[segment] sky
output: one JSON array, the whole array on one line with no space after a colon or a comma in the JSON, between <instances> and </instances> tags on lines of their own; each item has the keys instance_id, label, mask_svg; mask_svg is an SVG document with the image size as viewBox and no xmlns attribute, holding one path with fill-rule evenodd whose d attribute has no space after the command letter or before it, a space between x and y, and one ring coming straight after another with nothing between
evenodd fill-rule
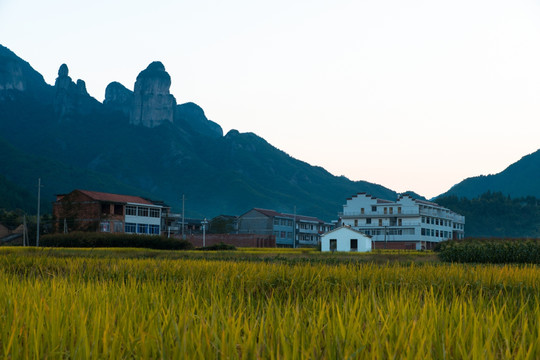
<instances>
[{"instance_id":1,"label":"sky","mask_svg":"<svg viewBox=\"0 0 540 360\"><path fill-rule=\"evenodd\" d=\"M62 62L68 64L71 78L84 80L91 95L103 102L106 85L115 80L132 90L137 75L152 61L161 60L172 79L171 92L180 104L191 100L201 106L209 119L221 125L225 133L232 129L255 133L293 157L324 168L335 175L377 183L399 192L411 190L429 198L439 195L465 178L496 173L540 147L540 1L524 0L426 0L286 1L230 0L226 1L122 0L0 0L0 43L28 62L52 85Z\"/></svg>"}]
</instances>

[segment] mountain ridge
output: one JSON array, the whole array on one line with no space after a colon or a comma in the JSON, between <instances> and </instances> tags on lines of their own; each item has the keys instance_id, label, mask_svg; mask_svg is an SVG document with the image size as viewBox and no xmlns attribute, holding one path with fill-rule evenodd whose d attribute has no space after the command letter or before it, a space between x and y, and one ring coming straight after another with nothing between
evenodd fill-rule
<instances>
[{"instance_id":1,"label":"mountain ridge","mask_svg":"<svg viewBox=\"0 0 540 360\"><path fill-rule=\"evenodd\" d=\"M334 176L324 169L293 158L253 133L243 133L233 130L224 135L219 124L207 119L202 108L191 102L177 105L175 101L162 101L159 97L168 96L168 80L164 74L164 65L153 64L138 88L146 95L136 101L131 99L132 92L123 85L113 81L108 87L109 98L101 103L86 93L83 80L73 82L69 76L67 65L61 65L54 88L33 75L32 87L44 89L47 94L38 100L39 92L27 92L25 87L18 89L12 85L0 88L0 135L5 145L18 150L12 153L10 170L2 169L0 173L9 181L23 184L31 192L29 181L23 182L14 168L34 166L32 177L46 171L46 167L57 169L59 176L69 180L65 169L72 169L80 174L90 173L89 190L108 192L129 192L165 201L178 211L182 194L186 194L191 214L208 217L225 213L240 214L254 207L262 207L289 212L296 206L299 213L316 216L328 220L334 219L346 198L362 190L378 197L393 198L397 193L383 186L363 181L355 182L343 177ZM44 194L51 202L54 194L67 192L81 187L80 180L59 182L49 181L54 188L44 189ZM26 73L34 71L23 59L18 66L8 48L1 47L0 57L9 50L9 62L0 62L0 72L8 73L14 67L24 68L27 64ZM155 109L161 120L156 123L151 117L144 117ZM137 103L144 113L136 113L130 106ZM13 81L13 76L0 77L6 84ZM130 125L134 116L141 121L139 125ZM152 78L158 76L160 83L153 82ZM42 161L28 161L38 156Z\"/></svg>"},{"instance_id":2,"label":"mountain ridge","mask_svg":"<svg viewBox=\"0 0 540 360\"><path fill-rule=\"evenodd\" d=\"M540 149L532 153L524 156L517 161L511 164L502 171L495 174L477 176L468 178L453 186L449 190L444 193L439 195L435 199L452 195L472 199L481 195L488 191L493 192L499 192L512 197L521 197L532 196L540 198Z\"/></svg>"}]
</instances>

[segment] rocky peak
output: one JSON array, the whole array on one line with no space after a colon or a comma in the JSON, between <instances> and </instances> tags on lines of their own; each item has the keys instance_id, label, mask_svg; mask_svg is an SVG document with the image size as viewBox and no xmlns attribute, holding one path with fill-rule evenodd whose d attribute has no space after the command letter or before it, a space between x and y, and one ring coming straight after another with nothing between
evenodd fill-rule
<instances>
[{"instance_id":1,"label":"rocky peak","mask_svg":"<svg viewBox=\"0 0 540 360\"><path fill-rule=\"evenodd\" d=\"M61 65L58 72L58 77L61 78L68 77L69 70L66 64L65 63Z\"/></svg>"},{"instance_id":2,"label":"rocky peak","mask_svg":"<svg viewBox=\"0 0 540 360\"><path fill-rule=\"evenodd\" d=\"M87 91L85 81L78 79L76 83L76 86L78 94L84 96L89 96L88 92Z\"/></svg>"},{"instance_id":3,"label":"rocky peak","mask_svg":"<svg viewBox=\"0 0 540 360\"><path fill-rule=\"evenodd\" d=\"M105 98L103 103L108 107L114 110L120 111L126 115L129 116L133 106L133 92L128 89L118 82L111 82L107 87L105 91Z\"/></svg>"},{"instance_id":4,"label":"rocky peak","mask_svg":"<svg viewBox=\"0 0 540 360\"><path fill-rule=\"evenodd\" d=\"M186 124L195 131L201 134L212 137L223 137L223 131L220 125L208 119L205 114L203 109L193 102L177 105L175 113L175 122L179 122L183 126Z\"/></svg>"},{"instance_id":5,"label":"rocky peak","mask_svg":"<svg viewBox=\"0 0 540 360\"><path fill-rule=\"evenodd\" d=\"M69 75L69 70L66 64L62 64L59 69L57 78L55 81L55 90L54 107L57 117L61 120L69 118L76 114L87 114L95 110L99 106L99 102L98 102L88 94L84 80L77 80L77 83L74 83Z\"/></svg>"},{"instance_id":6,"label":"rocky peak","mask_svg":"<svg viewBox=\"0 0 540 360\"><path fill-rule=\"evenodd\" d=\"M161 62L156 61L149 64L147 68L139 73L134 88L133 105L130 118L130 123L134 125L140 125L152 128L168 122L173 123L174 111L176 104L174 96L170 94L169 90L171 83L171 79L164 66Z\"/></svg>"},{"instance_id":7,"label":"rocky peak","mask_svg":"<svg viewBox=\"0 0 540 360\"><path fill-rule=\"evenodd\" d=\"M45 102L50 101L51 93L51 87L46 84L42 76L37 72L25 61L21 59L10 50L0 44L0 99L8 98L12 98L15 93L25 93L32 96L41 102Z\"/></svg>"}]
</instances>

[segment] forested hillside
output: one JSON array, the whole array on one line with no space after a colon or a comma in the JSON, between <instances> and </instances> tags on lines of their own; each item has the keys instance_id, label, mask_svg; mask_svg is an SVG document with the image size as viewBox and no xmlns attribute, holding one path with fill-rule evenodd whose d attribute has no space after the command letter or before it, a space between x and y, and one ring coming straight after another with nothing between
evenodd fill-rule
<instances>
[{"instance_id":1,"label":"forested hillside","mask_svg":"<svg viewBox=\"0 0 540 360\"><path fill-rule=\"evenodd\" d=\"M540 199L536 198L532 196L512 198L500 192L486 192L480 196L470 199L464 197L450 196L441 197L436 199L437 203L449 208L466 217L465 233L467 237L515 237L519 238L524 237L540 238Z\"/></svg>"}]
</instances>

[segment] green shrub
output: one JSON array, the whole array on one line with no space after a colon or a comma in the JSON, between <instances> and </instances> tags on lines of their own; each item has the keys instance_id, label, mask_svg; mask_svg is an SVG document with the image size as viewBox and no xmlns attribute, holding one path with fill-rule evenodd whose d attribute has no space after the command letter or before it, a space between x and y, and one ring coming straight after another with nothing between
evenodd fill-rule
<instances>
[{"instance_id":1,"label":"green shrub","mask_svg":"<svg viewBox=\"0 0 540 360\"><path fill-rule=\"evenodd\" d=\"M442 261L466 263L525 263L540 264L540 239L469 239L458 241L452 240L440 243L440 249L439 256Z\"/></svg>"},{"instance_id":2,"label":"green shrub","mask_svg":"<svg viewBox=\"0 0 540 360\"><path fill-rule=\"evenodd\" d=\"M119 234L84 232L75 232L66 234L56 234L44 235L41 239L41 245L47 247L77 247L88 248L103 247L107 248L112 247L130 247L156 249L171 250L181 250L192 249L193 245L187 241L174 238L168 238L164 236L127 234Z\"/></svg>"},{"instance_id":3,"label":"green shrub","mask_svg":"<svg viewBox=\"0 0 540 360\"><path fill-rule=\"evenodd\" d=\"M206 250L213 251L232 250L236 250L236 248L234 245L226 244L223 242L218 243L220 244L216 244L209 246L198 248L196 249L199 250Z\"/></svg>"}]
</instances>

